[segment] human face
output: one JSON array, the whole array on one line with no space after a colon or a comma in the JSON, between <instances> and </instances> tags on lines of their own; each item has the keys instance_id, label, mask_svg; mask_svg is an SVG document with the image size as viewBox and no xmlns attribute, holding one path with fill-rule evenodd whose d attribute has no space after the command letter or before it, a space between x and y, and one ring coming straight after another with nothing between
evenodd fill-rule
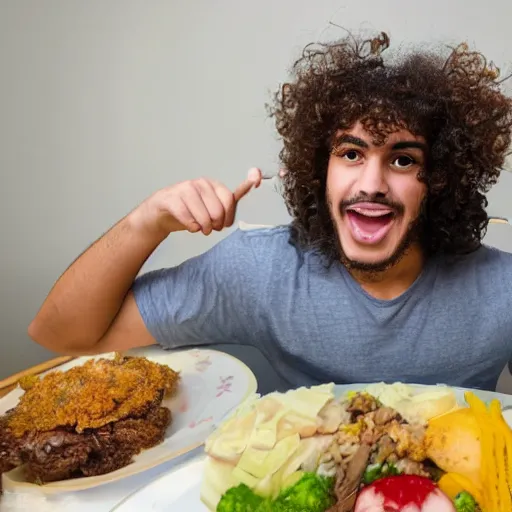
<instances>
[{"instance_id":1,"label":"human face","mask_svg":"<svg viewBox=\"0 0 512 512\"><path fill-rule=\"evenodd\" d=\"M343 258L353 269L372 271L383 271L397 263L414 241L417 232L422 205L427 192L426 185L418 180L418 174L425 165L427 147L424 138L415 136L405 129L392 133L382 145L375 145L370 134L359 123L351 129L337 132L328 165L327 180L327 197L332 218Z\"/></svg>"}]
</instances>

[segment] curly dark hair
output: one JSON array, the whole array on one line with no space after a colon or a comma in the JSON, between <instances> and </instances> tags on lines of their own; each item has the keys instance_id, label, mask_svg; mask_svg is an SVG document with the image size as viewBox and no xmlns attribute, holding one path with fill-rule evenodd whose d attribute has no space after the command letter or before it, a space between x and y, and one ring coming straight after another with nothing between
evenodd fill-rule
<instances>
[{"instance_id":1,"label":"curly dark hair","mask_svg":"<svg viewBox=\"0 0 512 512\"><path fill-rule=\"evenodd\" d=\"M455 255L471 252L480 246L488 224L486 193L498 180L511 139L512 113L512 99L501 93L498 69L478 52L470 51L465 43L451 50L449 57L424 51L413 51L385 61L382 55L389 46L389 37L383 32L377 38L357 40L352 34L335 43L308 45L292 69L292 80L281 87L269 108L284 144L280 154L281 161L287 171L283 178L283 196L292 219L292 240L305 247L316 248L332 261L341 257L326 198L326 171L335 133L341 129L349 129L359 120L377 144L383 143L389 134L400 129L425 137L429 148L426 167L418 178L427 184L428 195L424 206L425 224L422 240L424 250L429 254L441 253Z\"/></svg>"}]
</instances>

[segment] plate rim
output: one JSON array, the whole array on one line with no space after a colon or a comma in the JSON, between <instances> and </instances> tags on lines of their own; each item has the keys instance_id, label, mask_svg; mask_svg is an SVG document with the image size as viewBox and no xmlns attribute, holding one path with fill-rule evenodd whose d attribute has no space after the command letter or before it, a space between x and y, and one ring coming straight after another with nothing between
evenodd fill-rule
<instances>
[{"instance_id":1,"label":"plate rim","mask_svg":"<svg viewBox=\"0 0 512 512\"><path fill-rule=\"evenodd\" d=\"M36 489L46 495L56 495L71 492L84 491L108 484L118 482L126 478L132 477L171 461L178 459L183 456L190 453L204 445L208 433L203 441L195 442L176 450L169 454L155 458L145 463L140 469L120 475L115 476L115 471L101 475L97 475L98 481L89 480L96 477L82 477L78 479L61 480L43 485L39 485L28 482L19 482L9 478L10 471L0 475L4 492L30 492ZM154 345L146 347L138 347L123 352L124 355L131 355L135 353L148 352L147 357L152 357L151 352L161 352L165 355L175 353L184 354L196 351L204 353L214 353L231 360L243 371L247 378L247 390L237 405L229 410L227 414L244 402L249 397L257 392L258 382L253 372L244 362L232 355L218 350L209 348L193 347L182 349L168 349ZM71 367L77 366L84 363L75 363L82 359L87 360L92 356L83 356L65 364L74 363ZM105 357L115 352L104 353L92 357ZM114 475L113 479L104 478L109 475ZM9 396L5 395L0 401ZM209 433L209 429L204 432Z\"/></svg>"},{"instance_id":2,"label":"plate rim","mask_svg":"<svg viewBox=\"0 0 512 512\"><path fill-rule=\"evenodd\" d=\"M144 484L139 487L126 496L109 511L112 512L118 512L122 509L120 508L136 495L153 484L195 463L199 465L206 462L207 458L207 454L202 451L192 458L178 465L159 475L151 481ZM462 392L470 391L475 392L484 392L494 395L507 397L512 405L512 395L493 391L481 390L474 388L468 388L457 386L451 386L444 384L433 384L429 385L425 384L405 383L407 385L420 388L428 388L445 387ZM381 381L374 381L376 382L344 384L334 384L334 393L337 398L337 391L344 391L343 387L349 392L349 388L364 387L373 384L379 383Z\"/></svg>"}]
</instances>

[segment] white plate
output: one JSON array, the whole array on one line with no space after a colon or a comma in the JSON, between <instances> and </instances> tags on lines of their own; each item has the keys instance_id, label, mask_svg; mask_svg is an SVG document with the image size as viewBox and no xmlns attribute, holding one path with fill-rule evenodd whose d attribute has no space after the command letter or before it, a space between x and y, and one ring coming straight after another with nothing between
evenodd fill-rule
<instances>
[{"instance_id":1,"label":"white plate","mask_svg":"<svg viewBox=\"0 0 512 512\"><path fill-rule=\"evenodd\" d=\"M3 475L3 486L5 491L13 492L35 490L48 494L81 490L112 482L136 474L187 453L201 445L210 433L213 427L257 389L256 379L247 366L232 356L212 350L167 351L155 346L142 349L127 351L125 355L144 356L157 363L166 364L175 370L181 372L181 383L177 396L162 402L172 410L173 420L162 443L139 454L130 465L105 475L53 482L40 486L26 482L20 467ZM15 406L23 392L19 387L0 400L0 415ZM74 366L82 364L91 357L82 357L63 365L59 369L66 370ZM95 357L112 357L112 354Z\"/></svg>"},{"instance_id":2,"label":"white plate","mask_svg":"<svg viewBox=\"0 0 512 512\"><path fill-rule=\"evenodd\" d=\"M208 508L200 501L200 490L206 457L202 457L190 462L163 475L122 501L112 512L138 512L142 510L154 512L182 511L193 512L208 512ZM512 407L512 396L503 394L477 390L471 390L486 402L496 398L500 400L503 407ZM338 397L348 391L361 389L367 386L367 384L348 385L336 386L335 393ZM464 393L467 389L453 388L460 404L464 403ZM509 409L503 413L512 429L512 409ZM419 388L425 386L415 386Z\"/></svg>"},{"instance_id":3,"label":"white plate","mask_svg":"<svg viewBox=\"0 0 512 512\"><path fill-rule=\"evenodd\" d=\"M112 512L167 512L171 511L196 512L209 512L209 509L200 501L200 489L203 471L206 458L203 456L198 459L181 466L152 482L120 503Z\"/></svg>"}]
</instances>

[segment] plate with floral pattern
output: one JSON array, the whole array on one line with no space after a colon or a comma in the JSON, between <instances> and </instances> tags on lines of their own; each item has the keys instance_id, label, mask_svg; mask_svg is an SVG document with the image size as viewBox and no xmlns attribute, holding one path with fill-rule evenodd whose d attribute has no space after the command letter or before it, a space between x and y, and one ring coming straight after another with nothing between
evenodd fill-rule
<instances>
[{"instance_id":1,"label":"plate with floral pattern","mask_svg":"<svg viewBox=\"0 0 512 512\"><path fill-rule=\"evenodd\" d=\"M65 480L38 485L26 481L21 467L3 474L3 489L7 492L29 491L30 489L47 494L82 490L109 483L131 476L186 454L202 445L217 424L246 399L257 391L256 378L247 366L237 359L227 354L215 350L199 349L171 351L154 346L127 351L125 355L146 357L150 360L161 364L165 364L181 374L180 384L177 393L171 398L163 400L162 405L170 408L173 418L162 443L137 455L131 464L118 470L102 475ZM18 387L0 400L0 415L16 406L23 391ZM83 363L92 357L80 357L57 368L62 371ZM94 358L114 357L114 354L106 354Z\"/></svg>"}]
</instances>

